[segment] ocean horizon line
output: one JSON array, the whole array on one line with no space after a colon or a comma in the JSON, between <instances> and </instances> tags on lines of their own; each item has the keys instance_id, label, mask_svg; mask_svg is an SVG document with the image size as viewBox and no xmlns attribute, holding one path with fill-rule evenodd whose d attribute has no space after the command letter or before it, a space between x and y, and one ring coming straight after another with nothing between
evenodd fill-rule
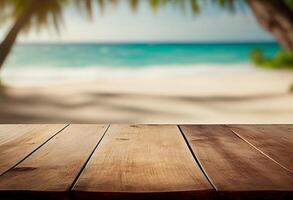
<instances>
[{"instance_id":1,"label":"ocean horizon line","mask_svg":"<svg viewBox=\"0 0 293 200\"><path fill-rule=\"evenodd\" d=\"M116 41L112 41L112 42L108 41L104 42L88 41L63 41L59 42L43 41L22 42L18 42L15 44L20 45L243 45L248 44L246 45L253 44L279 44L275 41L262 41L246 40L242 41L238 40L240 41L181 41L130 41L119 41L121 42Z\"/></svg>"}]
</instances>

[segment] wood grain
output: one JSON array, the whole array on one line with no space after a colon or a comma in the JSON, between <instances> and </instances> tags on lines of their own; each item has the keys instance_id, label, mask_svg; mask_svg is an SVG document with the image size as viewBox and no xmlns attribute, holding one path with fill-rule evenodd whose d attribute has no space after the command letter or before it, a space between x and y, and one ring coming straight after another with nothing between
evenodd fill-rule
<instances>
[{"instance_id":1,"label":"wood grain","mask_svg":"<svg viewBox=\"0 0 293 200\"><path fill-rule=\"evenodd\" d=\"M293 185L293 175L262 154L235 134L228 128L224 126L213 126L207 125L205 126L180 126L200 164L207 175L219 193L229 197L261 199L280 199L284 197L292 197Z\"/></svg>"},{"instance_id":2,"label":"wood grain","mask_svg":"<svg viewBox=\"0 0 293 200\"><path fill-rule=\"evenodd\" d=\"M15 165L37 148L63 128L66 126L64 125L0 125L0 175Z\"/></svg>"},{"instance_id":3,"label":"wood grain","mask_svg":"<svg viewBox=\"0 0 293 200\"><path fill-rule=\"evenodd\" d=\"M251 144L256 148L269 157L278 163L283 167L292 173L293 173L293 126L287 125L228 125L232 130L242 138Z\"/></svg>"},{"instance_id":4,"label":"wood grain","mask_svg":"<svg viewBox=\"0 0 293 200\"><path fill-rule=\"evenodd\" d=\"M68 193L71 186L81 170L84 166L87 160L102 137L107 127L106 125L70 125L47 143L18 165L7 173L0 177L0 199L4 198L13 197L13 199L22 198L28 199L35 198L47 198L51 195L52 199L65 198Z\"/></svg>"},{"instance_id":5,"label":"wood grain","mask_svg":"<svg viewBox=\"0 0 293 200\"><path fill-rule=\"evenodd\" d=\"M194 198L199 195L203 199L210 195L213 189L197 165L177 126L169 125L111 125L107 133L98 147L81 175L74 188L74 196L78 199L94 199L98 198L113 199L183 199Z\"/></svg>"}]
</instances>

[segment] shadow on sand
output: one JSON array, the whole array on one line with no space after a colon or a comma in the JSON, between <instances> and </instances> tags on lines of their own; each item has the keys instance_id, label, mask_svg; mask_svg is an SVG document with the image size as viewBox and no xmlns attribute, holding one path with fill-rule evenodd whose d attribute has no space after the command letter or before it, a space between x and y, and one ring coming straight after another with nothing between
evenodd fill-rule
<instances>
[{"instance_id":1,"label":"shadow on sand","mask_svg":"<svg viewBox=\"0 0 293 200\"><path fill-rule=\"evenodd\" d=\"M108 122L117 123L140 122L151 118L165 120L172 119L176 120L188 118L192 116L195 119L202 117L203 113L198 113L192 112L193 108L199 108L210 111L230 113L237 112L259 112L270 113L269 108L264 110L239 110L231 109L229 105L237 103L244 103L254 101L259 101L278 98L289 94L264 94L240 96L175 96L169 95L147 94L124 93L88 92L62 96L62 94L52 95L41 93L26 93L19 95L11 94L7 88L0 93L0 122L3 123L91 123L104 123Z\"/></svg>"}]
</instances>

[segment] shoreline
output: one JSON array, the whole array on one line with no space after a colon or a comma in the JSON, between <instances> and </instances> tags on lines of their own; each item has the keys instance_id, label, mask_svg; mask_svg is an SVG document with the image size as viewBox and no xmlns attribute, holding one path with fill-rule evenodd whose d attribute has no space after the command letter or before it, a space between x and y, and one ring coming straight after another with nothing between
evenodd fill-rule
<instances>
[{"instance_id":1,"label":"shoreline","mask_svg":"<svg viewBox=\"0 0 293 200\"><path fill-rule=\"evenodd\" d=\"M151 66L134 68L130 67L81 67L77 68L53 67L25 67L21 68L5 67L3 71L0 75L2 81L5 85L13 87L19 87L46 86L82 82L94 81L103 79L120 78L118 79L135 78L146 78L150 79L159 77L168 78L192 76L204 75L215 76L223 74L226 75L236 73L256 73L270 70L258 68L249 63L240 63L236 64L205 64L187 65L183 66L179 65L161 66Z\"/></svg>"}]
</instances>

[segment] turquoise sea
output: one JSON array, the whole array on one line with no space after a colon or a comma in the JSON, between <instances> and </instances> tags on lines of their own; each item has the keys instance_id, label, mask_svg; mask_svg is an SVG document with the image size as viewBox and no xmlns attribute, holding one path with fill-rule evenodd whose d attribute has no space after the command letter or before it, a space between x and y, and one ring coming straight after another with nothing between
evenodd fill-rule
<instances>
[{"instance_id":1,"label":"turquoise sea","mask_svg":"<svg viewBox=\"0 0 293 200\"><path fill-rule=\"evenodd\" d=\"M195 73L203 73L216 74L233 70L254 70L256 69L250 61L249 55L252 50L259 47L268 56L272 56L281 49L276 43L218 43L166 44L152 44L142 43L140 44L17 44L13 50L4 66L4 70L0 74L2 80L8 84L17 84L21 85L28 84L38 85L42 83L46 84L66 81L95 80L101 78L107 78L120 77L125 78L153 76L167 76L192 75Z\"/></svg>"},{"instance_id":2,"label":"turquoise sea","mask_svg":"<svg viewBox=\"0 0 293 200\"><path fill-rule=\"evenodd\" d=\"M202 43L180 44L176 43L172 44L152 44L142 43L140 44L19 44L15 46L6 64L7 67L20 68L34 67L39 68L82 68L91 67L116 68L120 67L135 68L141 68L159 66L161 67L166 66L195 66L201 64L207 64L223 66L233 64L250 63L249 55L252 49L259 48L263 50L267 56L272 56L281 48L275 43Z\"/></svg>"}]
</instances>

